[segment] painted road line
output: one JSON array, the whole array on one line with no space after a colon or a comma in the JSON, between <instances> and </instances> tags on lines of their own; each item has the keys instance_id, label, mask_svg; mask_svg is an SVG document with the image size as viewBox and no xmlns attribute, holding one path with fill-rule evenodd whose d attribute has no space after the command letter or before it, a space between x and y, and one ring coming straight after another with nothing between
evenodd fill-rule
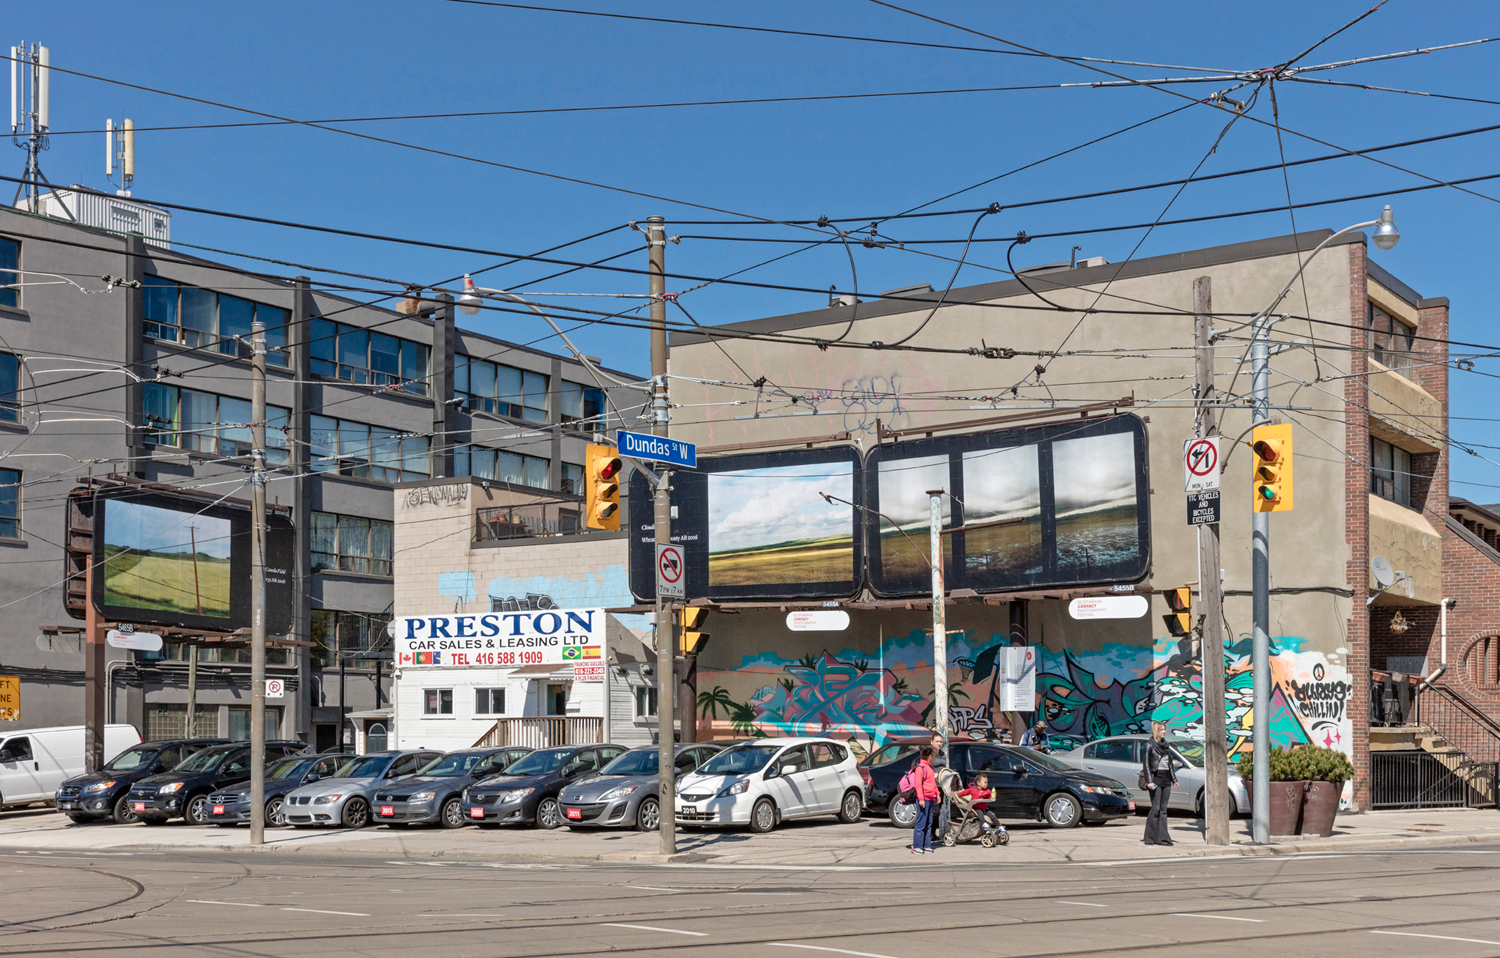
<instances>
[{"instance_id":1,"label":"painted road line","mask_svg":"<svg viewBox=\"0 0 1500 958\"><path fill-rule=\"evenodd\" d=\"M1465 938L1461 937L1387 931L1371 931L1374 934L1445 940L1470 943L1480 943L1490 945L1500 945L1500 941Z\"/></svg>"},{"instance_id":2,"label":"painted road line","mask_svg":"<svg viewBox=\"0 0 1500 958\"><path fill-rule=\"evenodd\" d=\"M360 913L291 907L282 907L281 910L286 911L302 912L345 916L362 917L370 917L369 913Z\"/></svg>"},{"instance_id":3,"label":"painted road line","mask_svg":"<svg viewBox=\"0 0 1500 958\"><path fill-rule=\"evenodd\" d=\"M640 886L628 885L624 887L635 889L660 891L663 892L670 892L687 891L690 889L684 889L650 886Z\"/></svg>"},{"instance_id":4,"label":"painted road line","mask_svg":"<svg viewBox=\"0 0 1500 958\"><path fill-rule=\"evenodd\" d=\"M1185 913L1171 913L1176 917L1191 917L1248 922L1262 923L1266 920L1241 917L1207 914Z\"/></svg>"},{"instance_id":5,"label":"painted road line","mask_svg":"<svg viewBox=\"0 0 1500 958\"><path fill-rule=\"evenodd\" d=\"M427 914L420 914L416 917L425 918L445 918L468 917L495 918L503 918L508 916L499 914L479 913L429 913Z\"/></svg>"},{"instance_id":6,"label":"painted road line","mask_svg":"<svg viewBox=\"0 0 1500 958\"><path fill-rule=\"evenodd\" d=\"M615 923L600 923L606 926L670 933L693 936L706 937L707 933L633 924Z\"/></svg>"},{"instance_id":7,"label":"painted road line","mask_svg":"<svg viewBox=\"0 0 1500 958\"><path fill-rule=\"evenodd\" d=\"M237 902L206 900L183 900L189 903L196 903L250 907L263 907L263 905L256 903Z\"/></svg>"},{"instance_id":8,"label":"painted road line","mask_svg":"<svg viewBox=\"0 0 1500 958\"><path fill-rule=\"evenodd\" d=\"M1101 908L1108 907L1107 905L1102 904L1063 900L1056 900L1055 903Z\"/></svg>"},{"instance_id":9,"label":"painted road line","mask_svg":"<svg viewBox=\"0 0 1500 958\"><path fill-rule=\"evenodd\" d=\"M767 942L767 946L794 948L835 953L853 956L860 958L895 958L893 956L829 947L794 943L774 942Z\"/></svg>"}]
</instances>

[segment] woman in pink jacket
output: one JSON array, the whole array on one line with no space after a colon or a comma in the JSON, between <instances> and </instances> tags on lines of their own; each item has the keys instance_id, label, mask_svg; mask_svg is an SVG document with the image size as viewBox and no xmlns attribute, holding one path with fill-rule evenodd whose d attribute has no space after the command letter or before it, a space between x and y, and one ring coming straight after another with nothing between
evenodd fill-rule
<instances>
[{"instance_id":1,"label":"woman in pink jacket","mask_svg":"<svg viewBox=\"0 0 1500 958\"><path fill-rule=\"evenodd\" d=\"M917 816L914 823L911 850L913 854L932 854L932 833L933 817L938 805L940 794L931 762L935 750L930 746L922 746L919 753L919 759L912 772L912 783L916 793Z\"/></svg>"}]
</instances>

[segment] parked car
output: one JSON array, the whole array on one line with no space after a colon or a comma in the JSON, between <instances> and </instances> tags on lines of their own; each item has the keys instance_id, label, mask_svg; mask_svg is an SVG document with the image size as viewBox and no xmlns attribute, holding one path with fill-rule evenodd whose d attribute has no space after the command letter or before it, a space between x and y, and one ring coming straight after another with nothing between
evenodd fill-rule
<instances>
[{"instance_id":1,"label":"parked car","mask_svg":"<svg viewBox=\"0 0 1500 958\"><path fill-rule=\"evenodd\" d=\"M250 745L244 741L204 748L184 760L172 770L143 778L133 784L127 794L132 812L146 825L161 825L173 818L181 817L191 824L208 824L207 804L209 794L222 786L246 778L250 764ZM272 760L305 751L309 746L299 741L267 741L266 758Z\"/></svg>"},{"instance_id":2,"label":"parked car","mask_svg":"<svg viewBox=\"0 0 1500 958\"><path fill-rule=\"evenodd\" d=\"M625 752L600 770L599 774L567 785L558 796L564 820L570 828L591 827L633 827L642 831L655 831L660 825L659 791L660 787L659 764L660 750L658 746L648 746ZM679 780L722 750L723 746L711 743L675 745L674 774Z\"/></svg>"},{"instance_id":3,"label":"parked car","mask_svg":"<svg viewBox=\"0 0 1500 958\"><path fill-rule=\"evenodd\" d=\"M1029 749L986 742L950 742L949 751L951 764L967 786L981 770L986 773L997 798L988 806L1000 819L1044 821L1055 828L1072 827L1082 823L1097 824L1132 814L1136 806L1124 784L1108 776L1074 768L1052 757ZM895 800L900 778L915 764L918 748L930 740L923 738L890 743L870 754L859 766L867 785L867 807L873 812L885 812L894 826L910 829L916 818L916 806Z\"/></svg>"},{"instance_id":4,"label":"parked car","mask_svg":"<svg viewBox=\"0 0 1500 958\"><path fill-rule=\"evenodd\" d=\"M412 775L443 753L435 750L380 751L353 757L332 777L294 789L285 796L283 808L288 824L300 828L320 825L362 828L370 823L373 792L398 779Z\"/></svg>"},{"instance_id":5,"label":"parked car","mask_svg":"<svg viewBox=\"0 0 1500 958\"><path fill-rule=\"evenodd\" d=\"M128 793L132 785L145 777L174 769L181 761L210 746L226 744L228 739L201 739L169 740L137 744L119 753L98 771L69 778L57 789L54 798L55 807L76 822L82 823L109 818L120 824L134 823L137 817L130 804Z\"/></svg>"},{"instance_id":6,"label":"parked car","mask_svg":"<svg viewBox=\"0 0 1500 958\"><path fill-rule=\"evenodd\" d=\"M1072 766L1111 776L1123 782L1138 803L1149 805L1150 793L1136 787L1144 749L1149 735L1127 735L1100 739L1054 757ZM1168 808L1192 811L1201 819L1205 812L1204 744L1194 740L1169 736L1166 743L1174 754L1179 787L1173 789L1168 801ZM1228 770L1229 816L1250 812L1250 799L1245 782L1231 764Z\"/></svg>"},{"instance_id":7,"label":"parked car","mask_svg":"<svg viewBox=\"0 0 1500 958\"><path fill-rule=\"evenodd\" d=\"M63 782L83 774L86 767L84 750L85 734L83 726L41 728L0 732L0 808L55 800L55 794ZM113 756L142 740L134 726L115 724L104 727L104 755Z\"/></svg>"},{"instance_id":8,"label":"parked car","mask_svg":"<svg viewBox=\"0 0 1500 958\"><path fill-rule=\"evenodd\" d=\"M462 798L469 820L482 827L493 827L503 824L533 824L539 828L556 828L565 823L556 797L563 787L588 773L596 772L627 750L615 745L585 745L537 750L509 766L503 773L491 776L469 787Z\"/></svg>"},{"instance_id":9,"label":"parked car","mask_svg":"<svg viewBox=\"0 0 1500 958\"><path fill-rule=\"evenodd\" d=\"M277 827L286 825L284 806L285 796L296 788L331 777L355 757L345 753L329 753L320 755L293 755L267 764L264 778L265 822L267 826ZM223 787L208 796L208 820L223 828L251 821L251 790L249 778Z\"/></svg>"},{"instance_id":10,"label":"parked car","mask_svg":"<svg viewBox=\"0 0 1500 958\"><path fill-rule=\"evenodd\" d=\"M534 750L528 748L508 747L455 751L438 757L411 776L377 790L374 796L374 816L376 823L400 829L414 823L436 823L448 828L458 828L468 823L462 800L463 790L475 782L502 771Z\"/></svg>"},{"instance_id":11,"label":"parked car","mask_svg":"<svg viewBox=\"0 0 1500 958\"><path fill-rule=\"evenodd\" d=\"M677 788L677 821L687 827L694 825L748 825L752 832L766 833L782 820L835 814L843 823L858 821L864 802L865 787L848 744L821 738L794 737L761 740L729 748L712 757L695 772L681 778Z\"/></svg>"}]
</instances>

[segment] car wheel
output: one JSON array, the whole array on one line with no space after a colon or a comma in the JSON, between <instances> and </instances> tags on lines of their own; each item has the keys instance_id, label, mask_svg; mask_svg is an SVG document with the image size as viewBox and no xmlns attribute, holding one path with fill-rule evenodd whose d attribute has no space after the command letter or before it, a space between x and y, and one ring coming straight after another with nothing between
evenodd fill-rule
<instances>
[{"instance_id":1,"label":"car wheel","mask_svg":"<svg viewBox=\"0 0 1500 958\"><path fill-rule=\"evenodd\" d=\"M445 828L461 828L468 822L464 816L463 804L460 798L455 797L444 803L440 816L441 825Z\"/></svg>"},{"instance_id":2,"label":"car wheel","mask_svg":"<svg viewBox=\"0 0 1500 958\"><path fill-rule=\"evenodd\" d=\"M774 803L768 798L761 798L754 805L751 813L749 825L750 830L755 833L768 833L774 828L776 815Z\"/></svg>"},{"instance_id":3,"label":"car wheel","mask_svg":"<svg viewBox=\"0 0 1500 958\"><path fill-rule=\"evenodd\" d=\"M914 827L917 817L918 810L915 804L902 802L898 799L892 799L888 807L888 817L893 826L902 829L910 829Z\"/></svg>"},{"instance_id":4,"label":"car wheel","mask_svg":"<svg viewBox=\"0 0 1500 958\"><path fill-rule=\"evenodd\" d=\"M857 822L861 818L862 808L862 800L858 791L850 789L844 796L839 809L838 818L840 822L848 824Z\"/></svg>"},{"instance_id":5,"label":"car wheel","mask_svg":"<svg viewBox=\"0 0 1500 958\"><path fill-rule=\"evenodd\" d=\"M1047 823L1054 828L1069 828L1078 825L1081 820L1081 806L1077 799L1068 793L1060 792L1050 796L1045 800L1044 817Z\"/></svg>"},{"instance_id":6,"label":"car wheel","mask_svg":"<svg viewBox=\"0 0 1500 958\"><path fill-rule=\"evenodd\" d=\"M356 797L346 801L341 818L341 822L345 827L356 828L362 828L369 824L370 818L370 812L369 805L362 799Z\"/></svg>"},{"instance_id":7,"label":"car wheel","mask_svg":"<svg viewBox=\"0 0 1500 958\"><path fill-rule=\"evenodd\" d=\"M1202 820L1206 818L1206 806L1205 802L1206 798L1205 791L1200 789L1195 802L1195 813L1198 819ZM1228 817L1232 819L1238 814L1237 802L1232 792L1227 794L1228 812Z\"/></svg>"},{"instance_id":8,"label":"car wheel","mask_svg":"<svg viewBox=\"0 0 1500 958\"><path fill-rule=\"evenodd\" d=\"M282 797L276 796L267 801L264 810L264 824L269 827L285 827L287 823L285 818L284 801Z\"/></svg>"},{"instance_id":9,"label":"car wheel","mask_svg":"<svg viewBox=\"0 0 1500 958\"><path fill-rule=\"evenodd\" d=\"M189 823L200 825L208 824L209 820L207 811L208 805L208 795L198 795L189 799L184 811L184 817Z\"/></svg>"},{"instance_id":10,"label":"car wheel","mask_svg":"<svg viewBox=\"0 0 1500 958\"><path fill-rule=\"evenodd\" d=\"M636 829L644 832L657 831L660 826L660 809L658 801L652 798L644 798L639 805L636 820Z\"/></svg>"},{"instance_id":11,"label":"car wheel","mask_svg":"<svg viewBox=\"0 0 1500 958\"><path fill-rule=\"evenodd\" d=\"M115 803L111 817L117 824L128 824L136 822L139 818L132 809L127 796L121 796Z\"/></svg>"},{"instance_id":12,"label":"car wheel","mask_svg":"<svg viewBox=\"0 0 1500 958\"><path fill-rule=\"evenodd\" d=\"M558 803L555 798L543 798L537 808L535 822L536 828L551 829L557 829L563 822Z\"/></svg>"}]
</instances>

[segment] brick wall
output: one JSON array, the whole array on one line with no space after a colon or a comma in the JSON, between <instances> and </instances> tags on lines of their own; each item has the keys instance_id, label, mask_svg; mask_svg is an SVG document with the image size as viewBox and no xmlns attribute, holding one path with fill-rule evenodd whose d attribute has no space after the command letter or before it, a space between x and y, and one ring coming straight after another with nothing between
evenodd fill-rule
<instances>
[{"instance_id":1,"label":"brick wall","mask_svg":"<svg viewBox=\"0 0 1500 958\"><path fill-rule=\"evenodd\" d=\"M1368 371L1367 352L1367 247L1362 243L1347 246L1350 258L1350 331L1349 376L1344 381L1346 437L1345 486L1345 533L1348 552L1347 581L1354 595L1346 628L1349 652L1347 666L1354 689L1348 707L1353 732L1354 802L1359 809L1369 808L1369 696L1362 691L1369 687L1370 647L1367 608L1364 601L1369 582L1368 433L1368 391L1364 376Z\"/></svg>"}]
</instances>

